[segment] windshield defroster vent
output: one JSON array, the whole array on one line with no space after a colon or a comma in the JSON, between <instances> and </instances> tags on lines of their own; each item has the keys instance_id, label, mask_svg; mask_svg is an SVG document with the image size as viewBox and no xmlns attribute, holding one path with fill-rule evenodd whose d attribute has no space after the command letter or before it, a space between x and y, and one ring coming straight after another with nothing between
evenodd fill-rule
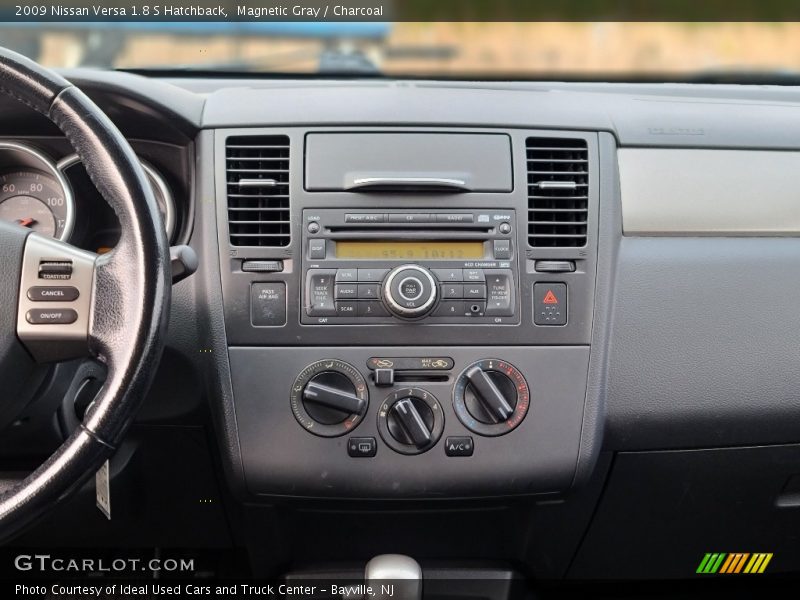
<instances>
[{"instance_id":1,"label":"windshield defroster vent","mask_svg":"<svg viewBox=\"0 0 800 600\"><path fill-rule=\"evenodd\" d=\"M243 136L226 138L226 171L229 235L231 246L284 247L290 245L290 218L289 175L290 157L288 136Z\"/></svg>"},{"instance_id":2,"label":"windshield defroster vent","mask_svg":"<svg viewBox=\"0 0 800 600\"><path fill-rule=\"evenodd\" d=\"M586 140L574 138L528 138L526 142L528 205L528 244L535 247L579 247L587 244L588 195L588 149Z\"/></svg>"}]
</instances>

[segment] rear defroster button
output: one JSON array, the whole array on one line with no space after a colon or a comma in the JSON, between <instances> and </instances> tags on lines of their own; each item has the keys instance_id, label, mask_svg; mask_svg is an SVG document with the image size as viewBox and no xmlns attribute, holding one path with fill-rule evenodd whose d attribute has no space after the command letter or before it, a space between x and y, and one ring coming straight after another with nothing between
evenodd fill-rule
<instances>
[{"instance_id":1,"label":"rear defroster button","mask_svg":"<svg viewBox=\"0 0 800 600\"><path fill-rule=\"evenodd\" d=\"M71 309L31 309L26 314L26 319L28 323L37 325L42 324L57 324L62 325L74 323L78 316L76 311Z\"/></svg>"}]
</instances>

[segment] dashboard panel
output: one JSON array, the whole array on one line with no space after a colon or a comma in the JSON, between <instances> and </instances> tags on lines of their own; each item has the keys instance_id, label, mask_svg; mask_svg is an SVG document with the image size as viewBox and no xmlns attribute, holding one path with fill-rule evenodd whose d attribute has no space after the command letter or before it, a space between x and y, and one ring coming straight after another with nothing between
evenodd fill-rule
<instances>
[{"instance_id":1,"label":"dashboard panel","mask_svg":"<svg viewBox=\"0 0 800 600\"><path fill-rule=\"evenodd\" d=\"M735 503L757 487L766 515L796 471L795 463L770 458L794 452L759 447L798 444L798 315L794 300L800 296L796 203L800 92L790 87L538 83L154 78L82 71L71 74L120 123L140 157L160 173L175 202L175 243L190 243L201 259L197 274L175 286L166 360L144 417L150 423L182 424L192 410L177 402L186 386L208 410L227 488L277 535L271 513L331 528L329 513L350 524L372 513L376 532L397 531L381 509L389 507L399 523L410 524L422 514L448 523L448 535L466 529L435 503L503 510L523 504L546 535L517 532L543 572L566 573L584 538L589 541L574 568L597 577L596 560L609 538L591 529L594 510L612 530L629 508L675 515L662 540L721 520L713 502L684 509L681 469L708 469L696 481L715 481L721 463L736 484L727 488ZM113 246L116 226L77 164L65 170L77 206L72 241L90 250ZM31 145L56 165L71 153L66 143L29 115L3 128L3 140ZM709 533L714 543L738 548L750 533L728 522ZM630 554L650 555L639 534L648 522L640 513L628 535ZM480 540L464 539L461 552L480 556ZM747 469L732 468L731 456L748 456ZM553 547L569 524L569 548ZM654 484L650 492L638 483L645 473ZM369 543L347 540L363 554Z\"/></svg>"}]
</instances>

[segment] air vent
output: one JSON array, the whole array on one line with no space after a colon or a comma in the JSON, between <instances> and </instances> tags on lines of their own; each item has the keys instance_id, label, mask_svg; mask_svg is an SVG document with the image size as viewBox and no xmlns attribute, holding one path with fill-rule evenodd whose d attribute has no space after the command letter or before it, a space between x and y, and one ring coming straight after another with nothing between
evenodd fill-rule
<instances>
[{"instance_id":1,"label":"air vent","mask_svg":"<svg viewBox=\"0 0 800 600\"><path fill-rule=\"evenodd\" d=\"M528 240L532 247L578 247L586 245L588 209L588 151L586 140L570 138L528 138L526 144L528 179Z\"/></svg>"},{"instance_id":2,"label":"air vent","mask_svg":"<svg viewBox=\"0 0 800 600\"><path fill-rule=\"evenodd\" d=\"M243 136L226 138L226 167L229 235L231 246L285 247L290 244L289 151L289 138L285 136Z\"/></svg>"}]
</instances>

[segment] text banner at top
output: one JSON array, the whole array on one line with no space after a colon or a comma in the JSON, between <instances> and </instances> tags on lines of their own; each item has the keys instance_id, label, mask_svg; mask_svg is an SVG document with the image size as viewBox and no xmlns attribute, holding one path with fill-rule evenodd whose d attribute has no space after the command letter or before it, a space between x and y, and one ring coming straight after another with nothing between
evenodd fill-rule
<instances>
[{"instance_id":1,"label":"text banner at top","mask_svg":"<svg viewBox=\"0 0 800 600\"><path fill-rule=\"evenodd\" d=\"M89 21L112 22L265 22L375 22L398 21L428 22L443 21L568 21L585 22L608 21L651 21L704 22L727 21L800 21L800 3L796 0L638 0L434 0L341 0L337 2L322 0L174 0L165 2L144 0L114 0L35 2L0 0L0 22L84 22Z\"/></svg>"}]
</instances>

